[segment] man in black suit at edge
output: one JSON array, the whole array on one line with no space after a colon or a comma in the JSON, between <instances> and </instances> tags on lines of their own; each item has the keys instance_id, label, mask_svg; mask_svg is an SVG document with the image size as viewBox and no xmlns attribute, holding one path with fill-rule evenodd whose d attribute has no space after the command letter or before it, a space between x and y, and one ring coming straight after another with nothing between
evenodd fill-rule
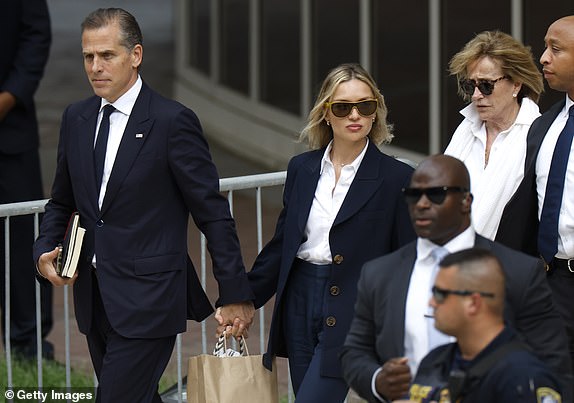
<instances>
[{"instance_id":1,"label":"man in black suit at edge","mask_svg":"<svg viewBox=\"0 0 574 403\"><path fill-rule=\"evenodd\" d=\"M0 6L0 98L0 204L38 200L44 197L40 165L38 124L34 100L34 95L38 87L48 60L51 41L51 28L49 11L46 0L13 0L2 2ZM10 302L11 306L10 337L12 351L17 356L32 359L36 357L35 271L34 263L31 257L34 238L33 216L22 216L10 218ZM52 285L44 284L41 288L42 318L42 338L46 337L52 327ZM5 282L4 267L5 257L4 220L0 220L0 294L1 326L4 331L5 324ZM53 345L43 339L42 350L44 358L53 358Z\"/></svg>"},{"instance_id":2,"label":"man in black suit at edge","mask_svg":"<svg viewBox=\"0 0 574 403\"><path fill-rule=\"evenodd\" d=\"M470 217L472 198L468 171L460 160L446 155L434 155L421 162L413 174L410 187L404 190L409 207L409 211L418 239L395 252L365 263L358 285L358 297L355 307L355 315L341 355L344 378L359 395L371 402L389 401L406 396L410 382L423 356L436 346L453 340L442 334L432 334L430 328L434 328L433 319L428 317L428 302L433 281L432 271L443 255L475 246L489 250L501 260L507 280L504 316L507 323L515 328L530 347L554 372L562 383L564 390L572 388L573 380L564 327L553 304L542 261L481 237L472 229ZM563 392L565 402L571 401L573 395Z\"/></svg>"}]
</instances>

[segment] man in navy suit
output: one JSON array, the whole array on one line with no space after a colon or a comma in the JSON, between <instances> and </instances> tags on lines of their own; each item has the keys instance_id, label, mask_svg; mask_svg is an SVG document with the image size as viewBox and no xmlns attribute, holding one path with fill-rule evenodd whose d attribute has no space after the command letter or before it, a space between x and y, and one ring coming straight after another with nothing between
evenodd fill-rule
<instances>
[{"instance_id":1,"label":"man in navy suit","mask_svg":"<svg viewBox=\"0 0 574 403\"><path fill-rule=\"evenodd\" d=\"M212 307L200 284L187 252L187 231L189 214L206 237L219 289L220 325L232 325L234 334L239 335L251 323L254 313L253 298L241 257L238 239L227 201L219 192L219 179L196 115L189 109L152 91L142 80L138 72L143 57L142 36L137 20L125 10L112 8L95 10L82 22L82 51L85 70L96 95L69 106L63 114L58 153L58 164L51 196L34 250L39 274L56 285L74 283L75 312L80 331L85 334L99 383L97 397L98 402L161 402L157 389L159 379L169 360L177 334L186 330L186 319L203 320L212 312ZM56 275L54 263L70 214L79 211L81 225L86 229L77 275L68 280ZM105 138L109 132L101 167L95 162L100 158L98 137Z\"/></svg>"},{"instance_id":2,"label":"man in navy suit","mask_svg":"<svg viewBox=\"0 0 574 403\"><path fill-rule=\"evenodd\" d=\"M568 336L570 356L574 361L574 312L571 302L574 285L574 237L572 236L574 224L574 142L564 143L558 141L567 124L574 102L574 15L561 18L550 25L545 36L545 49L540 58L545 78L550 88L564 93L563 98L532 123L527 139L527 153L523 180L514 196L507 206L506 221L500 224L505 227L506 238L499 240L506 244L543 258L547 264L547 278L553 293L555 304L564 322ZM553 191L548 192L549 177L554 155L564 149L564 171L561 177L555 176ZM554 212L556 219L554 226L539 224L539 217L544 223L542 216L546 200L557 207ZM563 135L572 137L572 129L566 129ZM556 193L556 185L562 190ZM522 246L531 245L527 248Z\"/></svg>"},{"instance_id":3,"label":"man in navy suit","mask_svg":"<svg viewBox=\"0 0 574 403\"><path fill-rule=\"evenodd\" d=\"M421 162L413 174L409 188L404 191L413 225L418 236L417 240L392 253L365 263L358 285L358 293L354 317L341 354L343 375L352 388L370 402L398 399L406 395L411 380L421 359L435 346L450 342L447 336L433 333L434 326L427 314L429 296L433 281L431 270L439 265L441 249L446 254L475 246L491 251L501 261L507 281L506 286L505 321L516 329L527 344L554 372L562 383L564 401L571 401L572 373L564 327L553 304L542 261L493 242L475 233L470 220L472 198L468 171L461 161L453 157L442 155L435 155Z\"/></svg>"},{"instance_id":4,"label":"man in navy suit","mask_svg":"<svg viewBox=\"0 0 574 403\"><path fill-rule=\"evenodd\" d=\"M35 200L44 198L40 166L38 125L35 106L33 98L43 74L48 59L51 41L51 32L49 11L45 0L14 0L2 2L0 8L0 85L0 204ZM34 239L33 218L23 216L10 218L10 299L11 305L10 338L12 351L27 358L36 357L35 270L31 255ZM52 328L52 290L49 284L41 287L42 309L42 337L46 336ZM0 296L1 324L3 331L5 324L4 266L5 258L4 221L2 219L0 234ZM44 339L42 348L45 357L53 358L53 346Z\"/></svg>"}]
</instances>

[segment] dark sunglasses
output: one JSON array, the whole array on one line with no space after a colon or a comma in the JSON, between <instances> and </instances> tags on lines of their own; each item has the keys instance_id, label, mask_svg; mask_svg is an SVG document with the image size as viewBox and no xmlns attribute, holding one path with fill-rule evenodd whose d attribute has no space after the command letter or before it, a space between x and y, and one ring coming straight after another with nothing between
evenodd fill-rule
<instances>
[{"instance_id":1,"label":"dark sunglasses","mask_svg":"<svg viewBox=\"0 0 574 403\"><path fill-rule=\"evenodd\" d=\"M484 79L476 81L471 79L460 80L459 84L461 89L466 95L471 96L475 93L473 92L476 86L483 95L491 95L494 89L496 83L501 80L509 78L508 76L503 76L494 80L488 80Z\"/></svg>"},{"instance_id":2,"label":"dark sunglasses","mask_svg":"<svg viewBox=\"0 0 574 403\"><path fill-rule=\"evenodd\" d=\"M372 115L376 112L377 106L377 99L373 100L367 100L355 103L349 102L326 102L325 106L330 109L334 116L341 118L348 116L356 106L358 113L364 117L368 117Z\"/></svg>"},{"instance_id":3,"label":"dark sunglasses","mask_svg":"<svg viewBox=\"0 0 574 403\"><path fill-rule=\"evenodd\" d=\"M403 188L402 191L404 196L407 203L412 204L417 203L420 198L423 194L434 204L439 205L443 203L446 198L448 192L457 192L464 193L469 191L469 189L463 187L453 186L443 186L441 187L417 188Z\"/></svg>"},{"instance_id":4,"label":"dark sunglasses","mask_svg":"<svg viewBox=\"0 0 574 403\"><path fill-rule=\"evenodd\" d=\"M494 293L466 290L453 290L440 288L434 285L431 290L433 297L437 304L442 304L450 294L461 296L469 296L475 293L477 293L483 297L492 298L496 297Z\"/></svg>"}]
</instances>

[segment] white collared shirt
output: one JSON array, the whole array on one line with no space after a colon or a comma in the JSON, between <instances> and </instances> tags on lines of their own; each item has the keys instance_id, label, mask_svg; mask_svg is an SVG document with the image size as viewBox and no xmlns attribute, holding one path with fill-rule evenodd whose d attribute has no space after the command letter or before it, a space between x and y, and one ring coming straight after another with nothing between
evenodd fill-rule
<instances>
[{"instance_id":1,"label":"white collared shirt","mask_svg":"<svg viewBox=\"0 0 574 403\"><path fill-rule=\"evenodd\" d=\"M131 88L112 104L116 110L110 116L110 126L105 158L104 167L101 185L99 192L98 205L100 209L102 206L107 186L123 134L127 125L128 120L142 86L142 80L138 74L138 79ZM102 98L96 129L96 134L94 137L94 148L96 142L100 124L103 117L103 107L110 103Z\"/></svg>"},{"instance_id":2,"label":"white collared shirt","mask_svg":"<svg viewBox=\"0 0 574 403\"><path fill-rule=\"evenodd\" d=\"M415 375L421 360L429 351L429 345L427 329L427 320L424 315L432 314L432 310L429 306L429 291L433 286L431 277L434 267L433 250L438 246L427 239L417 238L417 258L411 276L407 295L405 313L405 336L404 343L405 353L413 376ZM470 227L443 246L450 253L473 247L475 243L475 230Z\"/></svg>"},{"instance_id":3,"label":"white collared shirt","mask_svg":"<svg viewBox=\"0 0 574 403\"><path fill-rule=\"evenodd\" d=\"M526 156L526 138L531 124L540 114L538 105L526 96L522 101L518 114L513 124L507 129L499 133L492 144L487 165L485 167L485 154L487 138L486 127L477 110L476 106L473 102L459 112L466 118L457 128L450 141L444 153L455 157L463 161L468 169L471 180L471 189L474 197L472 205L472 222L476 232L492 240L495 239L505 206L516 191L524 176L524 164Z\"/></svg>"},{"instance_id":4,"label":"white collared shirt","mask_svg":"<svg viewBox=\"0 0 574 403\"><path fill-rule=\"evenodd\" d=\"M328 145L322 158L320 175L305 228L306 241L301 244L296 257L314 264L328 264L332 262L332 256L329 241L330 230L357 172L366 152L369 142L368 137L365 146L361 153L357 156L353 162L342 167L339 180L336 180L335 169L330 159L330 153L332 146L332 140Z\"/></svg>"},{"instance_id":5,"label":"white collared shirt","mask_svg":"<svg viewBox=\"0 0 574 403\"><path fill-rule=\"evenodd\" d=\"M556 257L565 259L574 257L574 199L572 195L574 195L574 141L570 149L569 162L567 168L559 217L558 228L558 249ZM540 217L543 206L549 172L553 154L558 138L566 123L569 109L574 103L566 94L566 101L564 107L557 116L545 135L539 151L536 163L536 185L538 197L538 217Z\"/></svg>"}]
</instances>

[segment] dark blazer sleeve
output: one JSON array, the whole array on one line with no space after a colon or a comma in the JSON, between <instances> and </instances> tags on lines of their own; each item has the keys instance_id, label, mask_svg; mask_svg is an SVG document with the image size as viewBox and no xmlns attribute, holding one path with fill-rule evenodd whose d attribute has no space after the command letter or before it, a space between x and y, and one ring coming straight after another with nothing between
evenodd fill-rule
<instances>
[{"instance_id":1,"label":"dark blazer sleeve","mask_svg":"<svg viewBox=\"0 0 574 403\"><path fill-rule=\"evenodd\" d=\"M21 15L19 20L7 23L19 25L19 38L5 38L1 43L7 40L15 43L13 58L10 59L11 66L1 85L2 91L9 91L19 100L26 103L32 102L34 94L39 84L48 58L51 40L51 29L48 8L45 0L25 0L18 1L13 4L2 6L2 12L10 16L14 15L3 8L7 7L16 8L21 7ZM2 52L6 52L4 46Z\"/></svg>"},{"instance_id":2,"label":"dark blazer sleeve","mask_svg":"<svg viewBox=\"0 0 574 403\"><path fill-rule=\"evenodd\" d=\"M390 276L400 274L390 269L399 267L399 258L407 249L412 247L412 243L393 253L367 262L363 267L358 284L358 289L354 316L340 355L344 380L362 397L370 402L380 402L372 393L371 384L372 378L376 370L390 357L398 356L402 353L403 333L399 324L395 321L398 314L393 317L389 314L391 310L401 310L401 297L395 298L403 292L395 292L401 287L402 279L408 279L411 271L405 270L399 281L394 281ZM384 352L380 351L381 341L385 337L382 341ZM397 336L391 339L389 335ZM396 343L402 344L397 348Z\"/></svg>"},{"instance_id":3,"label":"dark blazer sleeve","mask_svg":"<svg viewBox=\"0 0 574 403\"><path fill-rule=\"evenodd\" d=\"M277 289L282 257L282 250L283 246L285 221L289 207L289 202L300 163L300 157L294 157L289 161L286 180L283 193L283 207L277 221L275 232L273 237L265 246L258 255L253 265L252 269L248 274L249 281L255 296L254 304L256 309L262 307L275 293Z\"/></svg>"},{"instance_id":4,"label":"dark blazer sleeve","mask_svg":"<svg viewBox=\"0 0 574 403\"><path fill-rule=\"evenodd\" d=\"M0 151L11 154L23 152L38 147L39 141L37 122L34 100L34 94L44 73L44 69L48 59L51 40L51 32L48 8L45 0L13 0L0 3L0 48L2 52L0 59L0 91L11 93L16 99L15 105L0 123Z\"/></svg>"},{"instance_id":5,"label":"dark blazer sleeve","mask_svg":"<svg viewBox=\"0 0 574 403\"><path fill-rule=\"evenodd\" d=\"M202 129L199 121L195 114L189 109L183 108L174 120L174 131L169 135L168 146L168 156L171 170L196 225L205 236L207 240L207 245L213 264L213 271L219 287L219 297L216 302L216 306L245 301L253 300L254 296L251 290L241 255L240 244L237 236L235 222L230 212L227 200L219 191L219 176L211 158L208 145L202 133Z\"/></svg>"}]
</instances>

